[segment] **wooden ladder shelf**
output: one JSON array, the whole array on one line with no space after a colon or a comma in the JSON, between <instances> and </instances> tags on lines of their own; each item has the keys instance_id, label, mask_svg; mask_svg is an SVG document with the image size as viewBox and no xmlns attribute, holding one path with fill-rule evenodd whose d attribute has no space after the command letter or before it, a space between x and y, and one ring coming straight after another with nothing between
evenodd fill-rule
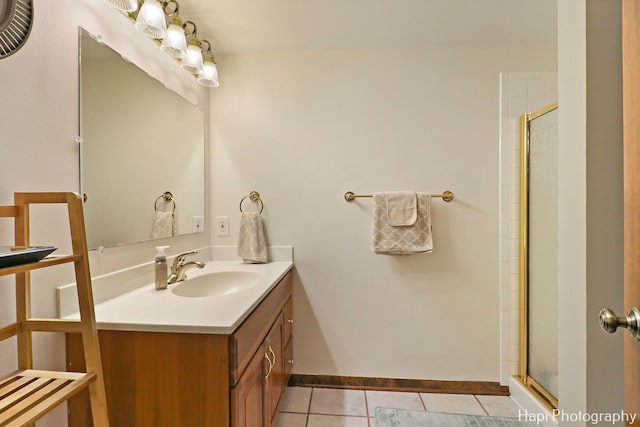
<instances>
[{"instance_id":1,"label":"wooden ladder shelf","mask_svg":"<svg viewBox=\"0 0 640 427\"><path fill-rule=\"evenodd\" d=\"M108 427L109 425L97 330L96 326L83 212L82 200L77 193L14 193L14 206L0 206L0 217L14 218L15 238L14 245L19 246L29 246L30 227L29 208L30 204L67 204L73 255L48 258L36 263L0 268L0 276L15 275L16 289L16 322L0 328L0 341L17 336L18 370L0 379L0 427L33 426L36 420L86 387L89 391L94 427ZM31 294L30 271L65 263L74 263L80 313L80 321L71 321L56 319L31 319ZM73 332L82 334L84 355L87 367L86 372L78 373L35 370L33 366L32 332Z\"/></svg>"}]
</instances>

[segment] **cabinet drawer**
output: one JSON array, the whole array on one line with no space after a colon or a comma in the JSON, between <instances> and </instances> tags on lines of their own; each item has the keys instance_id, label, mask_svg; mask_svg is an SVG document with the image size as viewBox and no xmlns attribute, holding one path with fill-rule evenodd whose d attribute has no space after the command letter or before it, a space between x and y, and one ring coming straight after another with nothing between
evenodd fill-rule
<instances>
[{"instance_id":1,"label":"cabinet drawer","mask_svg":"<svg viewBox=\"0 0 640 427\"><path fill-rule=\"evenodd\" d=\"M293 319L293 315L292 298L289 298L285 305L283 310L284 316L284 335L283 340L285 344L288 342L292 335Z\"/></svg>"},{"instance_id":2,"label":"cabinet drawer","mask_svg":"<svg viewBox=\"0 0 640 427\"><path fill-rule=\"evenodd\" d=\"M290 299L292 285L292 273L288 272L257 307L253 312L238 328L229 338L230 364L230 382L232 386L236 384L270 329L274 322L281 313L286 302Z\"/></svg>"}]
</instances>

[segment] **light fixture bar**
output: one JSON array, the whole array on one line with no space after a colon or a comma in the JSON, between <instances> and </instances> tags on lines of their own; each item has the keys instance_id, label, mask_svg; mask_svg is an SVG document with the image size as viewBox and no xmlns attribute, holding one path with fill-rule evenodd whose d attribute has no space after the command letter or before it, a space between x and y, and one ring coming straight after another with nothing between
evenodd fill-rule
<instances>
[{"instance_id":1,"label":"light fixture bar","mask_svg":"<svg viewBox=\"0 0 640 427\"><path fill-rule=\"evenodd\" d=\"M175 59L181 61L181 67L196 77L199 84L209 87L219 87L219 81L217 67L211 49L211 43L205 40L201 42L197 36L197 25L192 21L183 22L179 15L179 3L174 0L103 0L109 5L127 14L135 23L136 28L155 40L160 45L160 49Z\"/></svg>"}]
</instances>

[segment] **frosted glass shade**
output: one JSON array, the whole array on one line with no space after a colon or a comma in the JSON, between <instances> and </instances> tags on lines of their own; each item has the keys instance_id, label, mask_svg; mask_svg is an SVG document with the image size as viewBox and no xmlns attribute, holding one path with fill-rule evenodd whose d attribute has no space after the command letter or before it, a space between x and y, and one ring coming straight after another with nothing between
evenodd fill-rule
<instances>
[{"instance_id":1,"label":"frosted glass shade","mask_svg":"<svg viewBox=\"0 0 640 427\"><path fill-rule=\"evenodd\" d=\"M161 39L165 36L166 30L166 22L163 8L157 0L145 0L138 14L135 25L135 28L153 38L157 39Z\"/></svg>"},{"instance_id":2,"label":"frosted glass shade","mask_svg":"<svg viewBox=\"0 0 640 427\"><path fill-rule=\"evenodd\" d=\"M202 70L199 74L197 79L198 83L204 86L211 87L219 87L219 81L217 69L215 62L204 61Z\"/></svg>"},{"instance_id":3,"label":"frosted glass shade","mask_svg":"<svg viewBox=\"0 0 640 427\"><path fill-rule=\"evenodd\" d=\"M191 43L187 46L186 55L182 58L181 67L192 74L199 74L202 69L203 64L203 60L202 53L199 46Z\"/></svg>"},{"instance_id":4,"label":"frosted glass shade","mask_svg":"<svg viewBox=\"0 0 640 427\"><path fill-rule=\"evenodd\" d=\"M138 4L137 0L105 0L106 3L115 8L125 12L134 12L137 8Z\"/></svg>"},{"instance_id":5,"label":"frosted glass shade","mask_svg":"<svg viewBox=\"0 0 640 427\"><path fill-rule=\"evenodd\" d=\"M162 50L174 58L181 59L185 56L186 47L187 49L186 39L183 28L175 23L171 23L168 28L160 48Z\"/></svg>"}]
</instances>

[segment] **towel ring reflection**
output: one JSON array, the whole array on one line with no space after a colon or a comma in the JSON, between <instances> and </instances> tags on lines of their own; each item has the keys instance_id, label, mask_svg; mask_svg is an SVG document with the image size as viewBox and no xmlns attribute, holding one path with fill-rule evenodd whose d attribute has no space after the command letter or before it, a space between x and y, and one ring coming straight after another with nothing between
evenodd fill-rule
<instances>
[{"instance_id":1,"label":"towel ring reflection","mask_svg":"<svg viewBox=\"0 0 640 427\"><path fill-rule=\"evenodd\" d=\"M259 202L260 204L260 209L259 213L261 214L262 213L264 208L264 204L260 197L260 194L256 191L251 191L249 195L243 197L240 202L239 205L240 212L243 213L242 205L244 201L248 198L252 201L255 202Z\"/></svg>"},{"instance_id":2,"label":"towel ring reflection","mask_svg":"<svg viewBox=\"0 0 640 427\"><path fill-rule=\"evenodd\" d=\"M160 200L164 200L166 202L172 202L173 206L171 211L175 213L176 205L175 201L171 192L167 191L160 196L155 200L154 205L154 209L157 213L158 211L158 207L157 205Z\"/></svg>"}]
</instances>

